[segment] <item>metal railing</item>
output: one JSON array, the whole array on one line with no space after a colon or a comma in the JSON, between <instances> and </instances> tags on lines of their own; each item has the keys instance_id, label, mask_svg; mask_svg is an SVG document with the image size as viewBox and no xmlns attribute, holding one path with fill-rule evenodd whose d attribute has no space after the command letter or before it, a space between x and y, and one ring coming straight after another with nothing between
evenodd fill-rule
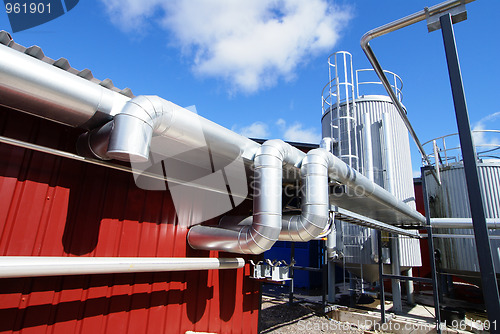
<instances>
[{"instance_id":1,"label":"metal railing","mask_svg":"<svg viewBox=\"0 0 500 334\"><path fill-rule=\"evenodd\" d=\"M432 139L424 143L422 146L432 153L425 155L432 163L432 165L442 165L446 166L462 161L461 150L458 138L458 133L454 133ZM476 154L478 160L492 159L496 159L500 160L500 130L474 130L472 131L475 142ZM426 147L432 146L428 149Z\"/></svg>"},{"instance_id":2,"label":"metal railing","mask_svg":"<svg viewBox=\"0 0 500 334\"><path fill-rule=\"evenodd\" d=\"M324 115L330 112L329 116L330 120L330 133L331 137L337 144L336 153L342 160L353 168L358 169L359 161L357 153L357 142L355 132L357 122L355 108L355 88L352 61L352 56L349 52L343 51L339 51L332 54L328 57L329 75L329 81L324 87L322 91L322 114Z\"/></svg>"},{"instance_id":3,"label":"metal railing","mask_svg":"<svg viewBox=\"0 0 500 334\"><path fill-rule=\"evenodd\" d=\"M383 70L387 77L391 79L390 82L390 86L396 95L399 101L402 102L403 96L402 90L403 88L403 82L400 76L399 76L393 72L387 70ZM356 75L356 98L360 99L358 98L366 94L360 94L360 86L365 85L379 85L383 88L383 84L380 80L372 81L364 81L359 79L359 73L372 73L376 75L375 69L359 69L355 71Z\"/></svg>"}]
</instances>

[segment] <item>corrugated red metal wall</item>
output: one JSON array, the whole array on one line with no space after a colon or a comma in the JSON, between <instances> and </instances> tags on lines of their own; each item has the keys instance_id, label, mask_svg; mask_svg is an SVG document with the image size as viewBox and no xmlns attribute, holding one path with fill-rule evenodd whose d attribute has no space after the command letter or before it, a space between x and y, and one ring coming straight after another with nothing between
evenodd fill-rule
<instances>
[{"instance_id":1,"label":"corrugated red metal wall","mask_svg":"<svg viewBox=\"0 0 500 334\"><path fill-rule=\"evenodd\" d=\"M178 224L172 201L168 192L146 191L137 188L130 174L12 146L0 143L0 255L59 256L131 256L156 257L219 256L218 252L193 251L186 243L187 224ZM9 279L0 279L0 332L45 333L183 333L187 330L222 333L257 333L260 284L248 278L249 270L248 264L245 268L236 270L74 276ZM0 135L72 152L79 131L2 107L0 111Z\"/></svg>"},{"instance_id":2,"label":"corrugated red metal wall","mask_svg":"<svg viewBox=\"0 0 500 334\"><path fill-rule=\"evenodd\" d=\"M431 272L429 252L429 248L427 239L420 239L420 247L422 259L422 266L413 268L413 275L419 277L431 277ZM416 204L416 208L418 212L425 216L425 208L422 183L420 179L414 179L414 187ZM420 292L420 286L418 283L416 286L416 292ZM427 230L421 230L420 233L427 233Z\"/></svg>"}]
</instances>

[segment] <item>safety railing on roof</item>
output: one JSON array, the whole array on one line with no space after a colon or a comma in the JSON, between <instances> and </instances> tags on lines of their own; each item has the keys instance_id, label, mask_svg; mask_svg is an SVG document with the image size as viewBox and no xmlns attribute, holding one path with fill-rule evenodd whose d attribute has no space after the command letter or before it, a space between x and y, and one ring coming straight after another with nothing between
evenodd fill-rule
<instances>
[{"instance_id":1,"label":"safety railing on roof","mask_svg":"<svg viewBox=\"0 0 500 334\"><path fill-rule=\"evenodd\" d=\"M432 153L426 155L433 164L434 165L442 165L446 166L462 161L461 150L459 142L458 133L454 133L432 139L424 143L423 146L427 151L431 151ZM476 151L477 159L481 161L488 160L500 160L500 130L472 130ZM429 146L433 146L431 148L427 149Z\"/></svg>"},{"instance_id":2,"label":"safety railing on roof","mask_svg":"<svg viewBox=\"0 0 500 334\"><path fill-rule=\"evenodd\" d=\"M376 75L375 71L372 69L359 69L355 71L356 75L356 98L360 99L358 98L366 94L360 94L360 86L369 85L380 85L383 93L379 95L387 95L381 82ZM389 80L391 87L396 95L399 101L401 102L403 98L403 94L402 92L403 86L403 82L401 78L396 74L387 70L383 70ZM360 73L373 73L374 77L376 78L375 81L371 80L359 80ZM373 91L372 87L368 88ZM363 87L362 91L365 89Z\"/></svg>"}]
</instances>

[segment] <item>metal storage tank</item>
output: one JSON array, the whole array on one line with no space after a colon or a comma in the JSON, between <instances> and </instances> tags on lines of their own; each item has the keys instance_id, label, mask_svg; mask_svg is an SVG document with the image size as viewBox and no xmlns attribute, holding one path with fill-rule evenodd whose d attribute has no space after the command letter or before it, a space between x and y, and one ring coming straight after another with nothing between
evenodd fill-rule
<instances>
[{"instance_id":1,"label":"metal storage tank","mask_svg":"<svg viewBox=\"0 0 500 334\"><path fill-rule=\"evenodd\" d=\"M195 251L186 244L187 227L193 222L178 217L169 191L148 191L137 188L131 173L86 163L84 159L74 160L2 142L0 148L0 256L59 257L159 257L219 257L219 252ZM9 278L0 278L0 331L4 333L14 332L33 333L182 333L187 331L228 333L257 333L260 283L249 278L251 268L247 265L239 269L80 275ZM8 108L0 106L0 135L3 140L9 138L74 154L78 136L85 130L66 126ZM10 40L9 46L21 52L28 50ZM67 71L76 75L78 71L70 67ZM55 65L68 62L62 58ZM33 108L40 108L39 104L33 102ZM97 86L101 81L91 78ZM108 84L106 89L118 90ZM52 60L44 56L43 61ZM54 67L54 71L63 71Z\"/></svg>"},{"instance_id":2,"label":"metal storage tank","mask_svg":"<svg viewBox=\"0 0 500 334\"><path fill-rule=\"evenodd\" d=\"M339 142L334 150L336 155L379 185L390 191L400 200L415 208L413 181L408 132L396 109L388 96L380 94L374 95L363 94L363 92L379 92L377 84L381 86L379 80L361 80L360 76L370 75L373 70L364 69L353 72L352 57L349 53L341 51L331 55L328 60L330 67L330 81L323 90L323 102L322 133L323 137L331 137ZM338 235L337 244L343 254L343 265L350 271L370 282L376 281L378 277L376 234L367 228L342 222L336 222ZM401 270L404 270L421 265L419 240L399 236ZM386 71L386 75L392 80L393 88L400 99L402 98L402 81L396 74ZM387 146L385 140L390 140Z\"/></svg>"},{"instance_id":3,"label":"metal storage tank","mask_svg":"<svg viewBox=\"0 0 500 334\"><path fill-rule=\"evenodd\" d=\"M424 175L427 186L431 217L436 218L467 218L471 217L463 163L460 156L454 154L459 148L454 145L457 138L456 134L434 139L424 144L432 147L433 152L435 147L441 158L440 175L442 183L440 187L430 172ZM442 272L462 276L472 282L478 283L480 279L480 273L475 242L472 229L438 229L435 235L435 249L439 251L440 258L438 270ZM489 145L475 145L478 156L477 165L486 218L500 218L500 146L493 139ZM500 279L500 230L496 229L489 230L492 252L497 278ZM493 136L500 137L500 131L496 130L481 131L473 131L476 139L480 136ZM434 160L435 152L428 156Z\"/></svg>"}]
</instances>

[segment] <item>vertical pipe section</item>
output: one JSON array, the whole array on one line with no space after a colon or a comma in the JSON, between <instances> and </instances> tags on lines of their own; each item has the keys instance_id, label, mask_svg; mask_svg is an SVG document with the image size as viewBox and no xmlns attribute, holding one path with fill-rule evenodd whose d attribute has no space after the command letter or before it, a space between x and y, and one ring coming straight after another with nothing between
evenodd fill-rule
<instances>
[{"instance_id":1,"label":"vertical pipe section","mask_svg":"<svg viewBox=\"0 0 500 334\"><path fill-rule=\"evenodd\" d=\"M393 153L392 149L393 147L391 122L389 113L383 113L382 116L384 138L385 158L385 169L386 173L385 178L385 188L394 195L395 191L394 178L394 168ZM391 267L393 275L401 275L400 267L399 244L399 239L397 235L391 234ZM396 312L402 312L401 289L400 280L396 279L391 280L392 287L393 307Z\"/></svg>"},{"instance_id":2,"label":"vertical pipe section","mask_svg":"<svg viewBox=\"0 0 500 334\"><path fill-rule=\"evenodd\" d=\"M364 134L363 141L364 171L365 176L371 181L374 181L373 153L372 137L371 126L371 120L369 112L363 114L363 124ZM376 262L380 257L380 255L377 255L377 234L375 229L370 229L371 255L372 260Z\"/></svg>"},{"instance_id":3,"label":"vertical pipe section","mask_svg":"<svg viewBox=\"0 0 500 334\"><path fill-rule=\"evenodd\" d=\"M336 298L336 294L335 265L334 259L336 248L336 237L337 239L335 224L333 219L331 219L332 223L330 229L330 233L328 233L326 243L326 248L327 272L327 301L330 303L335 303ZM324 137L319 146L329 152L333 152L333 143L332 138Z\"/></svg>"},{"instance_id":4,"label":"vertical pipe section","mask_svg":"<svg viewBox=\"0 0 500 334\"><path fill-rule=\"evenodd\" d=\"M282 229L278 240L286 241L308 241L319 236L327 227L329 219L328 169L332 162L333 155L329 152L321 148L309 151L303 160L301 165L302 185L302 194L301 215L283 216Z\"/></svg>"},{"instance_id":5,"label":"vertical pipe section","mask_svg":"<svg viewBox=\"0 0 500 334\"><path fill-rule=\"evenodd\" d=\"M428 244L430 261L431 271L431 276L433 284L433 294L434 300L435 316L437 327L437 333L441 333L441 325L440 302L437 275L434 249L434 245L433 234L431 225L430 210L428 194L426 181L425 179L425 175L427 168L433 168L431 167L422 167L421 170L422 187L423 193L425 214L426 216L426 223L428 239Z\"/></svg>"},{"instance_id":6,"label":"vertical pipe section","mask_svg":"<svg viewBox=\"0 0 500 334\"><path fill-rule=\"evenodd\" d=\"M494 323L500 326L500 301L498 288L488 232L482 194L480 187L475 148L473 142L470 125L458 56L456 46L451 15L447 14L440 17L443 38L450 79L459 135L467 186L468 195L474 230L475 240L481 275L483 294L489 320L492 325ZM492 332L499 332L497 327Z\"/></svg>"},{"instance_id":7,"label":"vertical pipe section","mask_svg":"<svg viewBox=\"0 0 500 334\"><path fill-rule=\"evenodd\" d=\"M304 153L280 140L268 140L260 147L254 159L254 192L253 215L250 225L236 226L240 221L235 222L234 228L227 228L196 225L189 230L187 239L192 249L215 250L247 254L260 254L272 247L280 234L282 223L282 187L283 165L299 165L304 157Z\"/></svg>"},{"instance_id":8,"label":"vertical pipe section","mask_svg":"<svg viewBox=\"0 0 500 334\"><path fill-rule=\"evenodd\" d=\"M379 273L380 298L381 314L381 323L385 323L386 321L385 310L385 294L384 287L383 268L383 264L382 239L382 231L378 230L376 234L377 234L377 240L379 259L378 267Z\"/></svg>"}]
</instances>

